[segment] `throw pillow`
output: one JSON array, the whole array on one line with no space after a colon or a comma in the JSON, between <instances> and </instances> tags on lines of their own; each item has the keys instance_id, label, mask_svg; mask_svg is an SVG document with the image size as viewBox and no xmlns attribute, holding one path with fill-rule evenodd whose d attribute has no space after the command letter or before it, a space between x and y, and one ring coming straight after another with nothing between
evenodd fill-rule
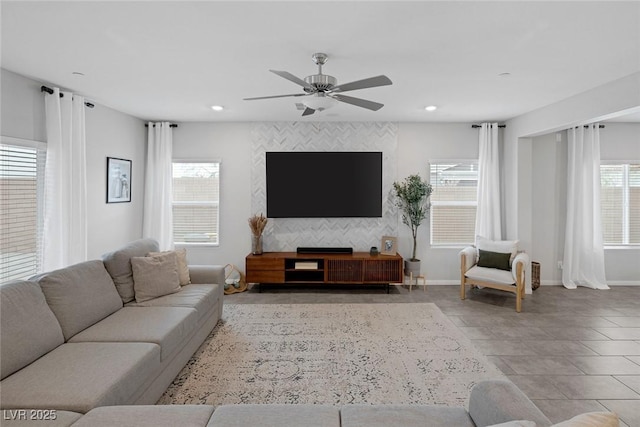
<instances>
[{"instance_id":1,"label":"throw pillow","mask_svg":"<svg viewBox=\"0 0 640 427\"><path fill-rule=\"evenodd\" d=\"M187 254L185 247L174 251L155 252L151 252L146 255L154 257L165 254L169 252L175 252L177 256L177 265L180 285L182 286L187 285L191 283L188 265L186 254Z\"/></svg>"},{"instance_id":2,"label":"throw pillow","mask_svg":"<svg viewBox=\"0 0 640 427\"><path fill-rule=\"evenodd\" d=\"M581 414L561 423L555 424L551 427L619 427L619 419L617 414L609 412L591 412L589 413Z\"/></svg>"},{"instance_id":3,"label":"throw pillow","mask_svg":"<svg viewBox=\"0 0 640 427\"><path fill-rule=\"evenodd\" d=\"M536 427L536 423L532 421L522 420L513 420L515 421L511 421L503 423L492 425L486 427Z\"/></svg>"},{"instance_id":4,"label":"throw pillow","mask_svg":"<svg viewBox=\"0 0 640 427\"><path fill-rule=\"evenodd\" d=\"M131 261L133 273L135 298L138 303L162 296L177 292L180 290L179 278L177 268L177 255L173 252L167 253L152 257L132 257Z\"/></svg>"},{"instance_id":5,"label":"throw pillow","mask_svg":"<svg viewBox=\"0 0 640 427\"><path fill-rule=\"evenodd\" d=\"M505 253L486 251L479 248L479 256L477 264L480 268L481 267L491 268L511 271L510 262L511 253Z\"/></svg>"},{"instance_id":6,"label":"throw pillow","mask_svg":"<svg viewBox=\"0 0 640 427\"><path fill-rule=\"evenodd\" d=\"M519 240L514 240L494 241L478 235L476 238L476 247L483 250L502 253L511 253L510 262L512 262L516 255L518 251L517 247Z\"/></svg>"}]
</instances>

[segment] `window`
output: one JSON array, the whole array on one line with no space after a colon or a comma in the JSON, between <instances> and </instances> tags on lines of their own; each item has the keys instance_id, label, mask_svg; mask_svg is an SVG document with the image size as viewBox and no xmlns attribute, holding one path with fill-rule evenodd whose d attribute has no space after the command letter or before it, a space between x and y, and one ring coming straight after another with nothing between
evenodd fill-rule
<instances>
[{"instance_id":1,"label":"window","mask_svg":"<svg viewBox=\"0 0 640 427\"><path fill-rule=\"evenodd\" d=\"M217 245L219 241L219 180L220 162L203 162L173 161L173 223L174 243L179 244L202 244Z\"/></svg>"},{"instance_id":2,"label":"window","mask_svg":"<svg viewBox=\"0 0 640 427\"><path fill-rule=\"evenodd\" d=\"M601 176L601 210L604 244L608 246L640 245L640 164L602 164L600 168Z\"/></svg>"},{"instance_id":3,"label":"window","mask_svg":"<svg viewBox=\"0 0 640 427\"><path fill-rule=\"evenodd\" d=\"M475 240L475 221L477 205L477 161L473 160L463 161L432 161L430 165L430 182L432 186L430 223L431 231L431 244L435 246L458 245L472 244Z\"/></svg>"},{"instance_id":4,"label":"window","mask_svg":"<svg viewBox=\"0 0 640 427\"><path fill-rule=\"evenodd\" d=\"M5 137L0 144L0 197L1 201L0 216L0 283L18 279L25 279L39 272L41 264L41 250L43 216L42 212L43 206L44 169L46 156L45 144Z\"/></svg>"}]
</instances>

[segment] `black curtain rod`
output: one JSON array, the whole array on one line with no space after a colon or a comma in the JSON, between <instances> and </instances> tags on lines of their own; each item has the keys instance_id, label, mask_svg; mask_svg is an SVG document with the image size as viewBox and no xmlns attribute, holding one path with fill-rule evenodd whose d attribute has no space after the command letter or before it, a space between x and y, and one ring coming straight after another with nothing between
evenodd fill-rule
<instances>
[{"instance_id":1,"label":"black curtain rod","mask_svg":"<svg viewBox=\"0 0 640 427\"><path fill-rule=\"evenodd\" d=\"M50 94L54 94L54 90L50 88L43 85L42 87L41 85L41 92L46 92ZM89 102L85 102L85 106L89 108L94 108L95 106L94 104ZM61 91L60 93L60 97L64 97L64 95Z\"/></svg>"},{"instance_id":2,"label":"black curtain rod","mask_svg":"<svg viewBox=\"0 0 640 427\"><path fill-rule=\"evenodd\" d=\"M176 124L170 124L170 128L176 128L179 126ZM145 127L148 127L148 124L145 124ZM155 124L152 126L155 127Z\"/></svg>"},{"instance_id":3,"label":"black curtain rod","mask_svg":"<svg viewBox=\"0 0 640 427\"><path fill-rule=\"evenodd\" d=\"M605 125L601 124L599 125L599 129L604 129L605 127ZM584 125L584 128L588 128L590 126L588 125Z\"/></svg>"},{"instance_id":4,"label":"black curtain rod","mask_svg":"<svg viewBox=\"0 0 640 427\"><path fill-rule=\"evenodd\" d=\"M471 127L474 128L481 128L481 125L476 124L472 124ZM506 125L498 125L498 128L506 128Z\"/></svg>"}]
</instances>

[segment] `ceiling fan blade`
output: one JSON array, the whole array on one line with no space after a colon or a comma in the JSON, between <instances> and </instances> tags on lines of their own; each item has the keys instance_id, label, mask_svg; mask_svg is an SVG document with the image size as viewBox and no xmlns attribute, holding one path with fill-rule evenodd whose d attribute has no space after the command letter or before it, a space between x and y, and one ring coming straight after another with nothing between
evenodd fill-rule
<instances>
[{"instance_id":1,"label":"ceiling fan blade","mask_svg":"<svg viewBox=\"0 0 640 427\"><path fill-rule=\"evenodd\" d=\"M306 116L314 114L315 110L308 107L306 107L302 114L302 116Z\"/></svg>"},{"instance_id":2,"label":"ceiling fan blade","mask_svg":"<svg viewBox=\"0 0 640 427\"><path fill-rule=\"evenodd\" d=\"M377 76L352 82L339 85L336 86L331 89L331 93L348 91L382 86L391 85L392 81L387 77L383 75Z\"/></svg>"},{"instance_id":3,"label":"ceiling fan blade","mask_svg":"<svg viewBox=\"0 0 640 427\"><path fill-rule=\"evenodd\" d=\"M300 93L296 94L291 94L281 95L269 96L257 97L245 98L242 100L252 100L269 99L273 98L292 97L307 96L312 94L304 93Z\"/></svg>"},{"instance_id":4,"label":"ceiling fan blade","mask_svg":"<svg viewBox=\"0 0 640 427\"><path fill-rule=\"evenodd\" d=\"M277 75L297 84L310 91L315 91L315 88L303 80L295 76L288 72L284 71L272 70L268 70L271 72Z\"/></svg>"},{"instance_id":5,"label":"ceiling fan blade","mask_svg":"<svg viewBox=\"0 0 640 427\"><path fill-rule=\"evenodd\" d=\"M336 94L331 94L330 96L335 99L339 101L343 102L364 108L374 111L378 110L384 106L384 104L379 103L359 98Z\"/></svg>"}]
</instances>

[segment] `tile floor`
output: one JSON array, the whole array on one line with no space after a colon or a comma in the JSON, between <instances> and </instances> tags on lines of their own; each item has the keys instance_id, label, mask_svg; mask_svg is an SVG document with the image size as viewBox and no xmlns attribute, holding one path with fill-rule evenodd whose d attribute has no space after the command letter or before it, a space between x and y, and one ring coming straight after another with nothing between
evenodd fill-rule
<instances>
[{"instance_id":1,"label":"tile floor","mask_svg":"<svg viewBox=\"0 0 640 427\"><path fill-rule=\"evenodd\" d=\"M553 422L559 422L583 412L608 410L617 412L621 419L621 426L640 427L640 287L614 287L610 290L600 291L583 288L568 291L562 287L541 287L524 300L522 313L515 313L515 297L509 294L489 289L469 291L465 301L459 300L459 286L428 286L426 293L421 287L410 292L406 286L391 286L389 295L384 287L304 286L296 285L264 286L261 293L257 284L244 293L225 296L225 303L370 303L433 302L515 383L522 389Z\"/></svg>"}]
</instances>

